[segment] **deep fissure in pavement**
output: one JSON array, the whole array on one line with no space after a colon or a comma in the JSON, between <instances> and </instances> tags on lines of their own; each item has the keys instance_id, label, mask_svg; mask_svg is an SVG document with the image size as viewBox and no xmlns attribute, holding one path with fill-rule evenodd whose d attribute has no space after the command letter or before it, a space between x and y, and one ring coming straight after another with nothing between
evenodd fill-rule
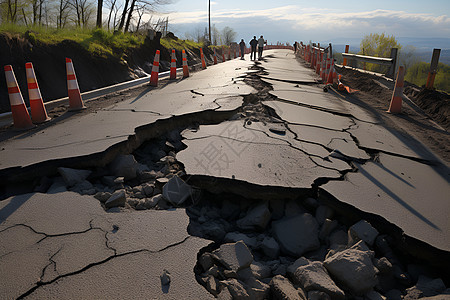
<instances>
[{"instance_id":1,"label":"deep fissure in pavement","mask_svg":"<svg viewBox=\"0 0 450 300\"><path fill-rule=\"evenodd\" d=\"M89 170L89 174L68 189L86 195L94 195L109 212L120 212L121 208L141 210L148 209L170 209L174 207L184 207L190 219L188 231L191 235L212 240L212 244L199 253L195 272L198 282L214 295L230 293L232 297L238 298L242 296L252 298L277 297L286 276L297 293L305 293L310 298L349 298L360 296L373 289L383 295L400 293L405 295L411 292L420 275L445 278L444 273L407 253L428 258L432 255L438 255L433 261L448 258L448 253L442 253L420 242L404 236L400 229L377 216L366 214L341 202L323 191L319 191L320 186L332 180L344 180L345 173L358 171L352 161L366 162L341 155L336 156L350 165L347 170L337 170L341 174L339 178L317 178L309 189L282 187L260 186L239 180L186 174L183 163L177 160L177 153L185 149L182 134L185 130L197 131L201 125L217 124L227 120L242 120L245 127L258 122L282 125L285 129L276 128L275 133L291 132L296 140L321 146L329 152L334 150L327 145L301 140L289 127L289 123L281 119L272 108L264 105L260 101L275 100L268 92L272 86L261 81L257 73L251 73L245 77L245 82L257 88L260 92L244 96L244 102L241 108L232 112L211 111L176 117L136 129L136 134L125 143L114 147L106 152L81 159L63 160L45 163L20 170L7 170L7 174L18 171L7 183L17 183L23 190L24 182L20 180L21 176L28 177L29 191L56 193L67 189L67 183L59 176L55 176L58 167ZM360 256L360 267L367 271L364 288L353 286L350 279L342 277L332 266L347 261L338 259L339 253L346 253ZM184 202L174 203L164 197L163 188L172 178L180 178L192 187ZM19 298L25 298L41 286L52 283L61 278L74 275L118 257L149 250L142 250L119 254L107 244L109 232L105 232L105 245L115 253L100 262L93 263L77 271L59 276L48 282L40 282ZM319 283L305 287L305 282L316 273L323 275L328 284ZM313 163L323 168L329 168L311 159L314 155L280 138L291 147L308 155ZM56 264L52 259L62 249L58 249L49 259L49 263L42 272ZM380 151L369 151L370 161L375 161ZM15 189L9 190L4 186L3 198L13 195ZM227 251L236 251L237 262L227 256ZM378 229L380 234L370 240L366 235ZM70 176L68 169L59 169L60 176ZM269 138L275 140L279 138L262 132ZM40 178L36 175L43 173L49 175ZM16 224L28 228L38 234L32 227ZM349 133L358 146L356 137ZM87 231L97 229L91 226ZM255 66L261 73L261 67Z\"/></svg>"}]
</instances>

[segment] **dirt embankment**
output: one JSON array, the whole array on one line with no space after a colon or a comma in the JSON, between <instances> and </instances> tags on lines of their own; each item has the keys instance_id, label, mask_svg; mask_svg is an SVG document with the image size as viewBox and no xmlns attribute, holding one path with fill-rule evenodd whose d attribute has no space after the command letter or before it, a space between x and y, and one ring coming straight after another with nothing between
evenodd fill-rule
<instances>
[{"instance_id":1,"label":"dirt embankment","mask_svg":"<svg viewBox=\"0 0 450 300\"><path fill-rule=\"evenodd\" d=\"M26 104L29 105L25 68L25 62L32 62L34 67L41 93L45 102L67 96L65 57L72 58L81 93L87 91L130 80L150 74L155 52L160 48L161 54L160 71L169 70L171 51L161 46L158 39L151 40L147 39L141 47L128 51L121 59L111 55L105 57L94 55L88 51L80 44L70 40L66 40L54 45L48 45L37 42L33 44L26 38L4 34L0 34L0 66L12 65ZM10 107L4 72L0 72L0 113L10 111ZM199 51L187 51L189 65L197 62L200 55ZM177 61L177 66L181 68L181 51L176 51ZM205 47L204 51L207 58L212 54Z\"/></svg>"}]
</instances>

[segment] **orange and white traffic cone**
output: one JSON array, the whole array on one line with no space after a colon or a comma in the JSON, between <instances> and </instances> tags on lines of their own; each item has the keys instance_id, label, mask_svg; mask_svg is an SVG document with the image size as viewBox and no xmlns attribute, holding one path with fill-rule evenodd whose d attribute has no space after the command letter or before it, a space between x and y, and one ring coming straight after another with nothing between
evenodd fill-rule
<instances>
[{"instance_id":1,"label":"orange and white traffic cone","mask_svg":"<svg viewBox=\"0 0 450 300\"><path fill-rule=\"evenodd\" d=\"M402 100L404 83L404 78L405 70L403 66L400 66L398 72L396 82L392 96L390 106L388 110L389 113L401 113L402 104Z\"/></svg>"},{"instance_id":2,"label":"orange and white traffic cone","mask_svg":"<svg viewBox=\"0 0 450 300\"><path fill-rule=\"evenodd\" d=\"M186 52L183 48L182 53L182 58L183 74L183 78L185 78L189 77L189 70L187 62Z\"/></svg>"},{"instance_id":3,"label":"orange and white traffic cone","mask_svg":"<svg viewBox=\"0 0 450 300\"><path fill-rule=\"evenodd\" d=\"M156 54L155 55L151 73L150 81L150 85L156 87L158 84L159 67L160 51L160 50L156 50Z\"/></svg>"},{"instance_id":4,"label":"orange and white traffic cone","mask_svg":"<svg viewBox=\"0 0 450 300\"><path fill-rule=\"evenodd\" d=\"M222 61L225 62L226 61L225 54L225 50L223 46L222 49Z\"/></svg>"},{"instance_id":5,"label":"orange and white traffic cone","mask_svg":"<svg viewBox=\"0 0 450 300\"><path fill-rule=\"evenodd\" d=\"M216 50L214 47L214 59L213 57L214 61L214 65L218 64L217 63L217 57Z\"/></svg>"},{"instance_id":6,"label":"orange and white traffic cone","mask_svg":"<svg viewBox=\"0 0 450 300\"><path fill-rule=\"evenodd\" d=\"M69 111L75 111L79 110L86 109L86 108L83 103L81 95L73 65L72 61L70 58L66 58L67 85L68 89L69 105Z\"/></svg>"},{"instance_id":7,"label":"orange and white traffic cone","mask_svg":"<svg viewBox=\"0 0 450 300\"><path fill-rule=\"evenodd\" d=\"M328 75L326 84L332 84L334 83L334 79L338 76L334 74L336 73L335 71L334 64L334 60L332 60L331 63L330 70Z\"/></svg>"},{"instance_id":8,"label":"orange and white traffic cone","mask_svg":"<svg viewBox=\"0 0 450 300\"><path fill-rule=\"evenodd\" d=\"M200 52L202 67L202 69L206 69L207 67L206 68L206 63L204 57L203 50L204 49L200 48Z\"/></svg>"},{"instance_id":9,"label":"orange and white traffic cone","mask_svg":"<svg viewBox=\"0 0 450 300\"><path fill-rule=\"evenodd\" d=\"M170 79L176 79L176 60L175 49L172 49L171 59L170 74Z\"/></svg>"},{"instance_id":10,"label":"orange and white traffic cone","mask_svg":"<svg viewBox=\"0 0 450 300\"><path fill-rule=\"evenodd\" d=\"M18 130L24 130L29 129L35 127L32 122L29 114L24 102L20 89L18 85L11 65L4 66L5 75L8 91L13 119L14 128Z\"/></svg>"},{"instance_id":11,"label":"orange and white traffic cone","mask_svg":"<svg viewBox=\"0 0 450 300\"><path fill-rule=\"evenodd\" d=\"M338 90L341 91L345 90L345 86L343 85L341 81L342 77L343 76L339 74L338 77Z\"/></svg>"},{"instance_id":12,"label":"orange and white traffic cone","mask_svg":"<svg viewBox=\"0 0 450 300\"><path fill-rule=\"evenodd\" d=\"M42 98L37 81L32 63L26 63L26 71L28 90L29 99L32 119L33 123L42 123L50 120L47 114Z\"/></svg>"}]
</instances>

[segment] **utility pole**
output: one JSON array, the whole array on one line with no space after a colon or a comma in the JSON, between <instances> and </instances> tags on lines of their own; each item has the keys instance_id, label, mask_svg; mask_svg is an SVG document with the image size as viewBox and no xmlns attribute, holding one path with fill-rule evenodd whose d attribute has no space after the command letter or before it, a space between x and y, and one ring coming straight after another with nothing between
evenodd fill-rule
<instances>
[{"instance_id":1,"label":"utility pole","mask_svg":"<svg viewBox=\"0 0 450 300\"><path fill-rule=\"evenodd\" d=\"M211 4L211 0L207 0L209 1L208 7L208 11L209 27L209 41L210 45L212 43L211 30L211 23L210 12Z\"/></svg>"}]
</instances>

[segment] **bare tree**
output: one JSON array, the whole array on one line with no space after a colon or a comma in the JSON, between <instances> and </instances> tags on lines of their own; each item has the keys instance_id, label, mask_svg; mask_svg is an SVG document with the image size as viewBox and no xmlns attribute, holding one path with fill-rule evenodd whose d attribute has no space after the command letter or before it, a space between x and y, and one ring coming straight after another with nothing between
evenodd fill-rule
<instances>
[{"instance_id":1,"label":"bare tree","mask_svg":"<svg viewBox=\"0 0 450 300\"><path fill-rule=\"evenodd\" d=\"M12 23L16 23L17 14L18 4L18 0L6 0L7 8L7 21Z\"/></svg>"},{"instance_id":2,"label":"bare tree","mask_svg":"<svg viewBox=\"0 0 450 300\"><path fill-rule=\"evenodd\" d=\"M96 26L97 28L101 28L102 26L102 14L103 0L97 0L97 15Z\"/></svg>"},{"instance_id":3,"label":"bare tree","mask_svg":"<svg viewBox=\"0 0 450 300\"><path fill-rule=\"evenodd\" d=\"M139 30L141 23L142 18L146 11L146 3L139 5L136 7L136 11L138 15L138 19L136 27L136 31L140 31Z\"/></svg>"},{"instance_id":4,"label":"bare tree","mask_svg":"<svg viewBox=\"0 0 450 300\"><path fill-rule=\"evenodd\" d=\"M229 45L233 42L234 42L237 34L236 33L233 29L227 26L222 30L222 35L224 44Z\"/></svg>"},{"instance_id":5,"label":"bare tree","mask_svg":"<svg viewBox=\"0 0 450 300\"><path fill-rule=\"evenodd\" d=\"M82 27L86 27L93 13L93 7L92 3L87 0L71 0L70 4L74 9L76 13L76 19L74 20L76 25L79 27L84 26Z\"/></svg>"},{"instance_id":6,"label":"bare tree","mask_svg":"<svg viewBox=\"0 0 450 300\"><path fill-rule=\"evenodd\" d=\"M124 32L128 32L130 24L131 19L134 11L135 3L136 5L136 0L132 0L128 14L128 15L125 26L124 31Z\"/></svg>"},{"instance_id":7,"label":"bare tree","mask_svg":"<svg viewBox=\"0 0 450 300\"><path fill-rule=\"evenodd\" d=\"M125 0L125 4L123 10L120 23L118 29L120 31L122 31L124 26L126 17L127 15L129 0Z\"/></svg>"},{"instance_id":8,"label":"bare tree","mask_svg":"<svg viewBox=\"0 0 450 300\"><path fill-rule=\"evenodd\" d=\"M58 14L57 17L57 28L64 28L67 22L67 20L69 16L69 12L70 4L68 0L59 0Z\"/></svg>"},{"instance_id":9,"label":"bare tree","mask_svg":"<svg viewBox=\"0 0 450 300\"><path fill-rule=\"evenodd\" d=\"M118 0L107 0L106 3L106 4L109 9L109 11L107 25L108 30L110 30L110 24L112 15L115 10L116 2Z\"/></svg>"}]
</instances>

